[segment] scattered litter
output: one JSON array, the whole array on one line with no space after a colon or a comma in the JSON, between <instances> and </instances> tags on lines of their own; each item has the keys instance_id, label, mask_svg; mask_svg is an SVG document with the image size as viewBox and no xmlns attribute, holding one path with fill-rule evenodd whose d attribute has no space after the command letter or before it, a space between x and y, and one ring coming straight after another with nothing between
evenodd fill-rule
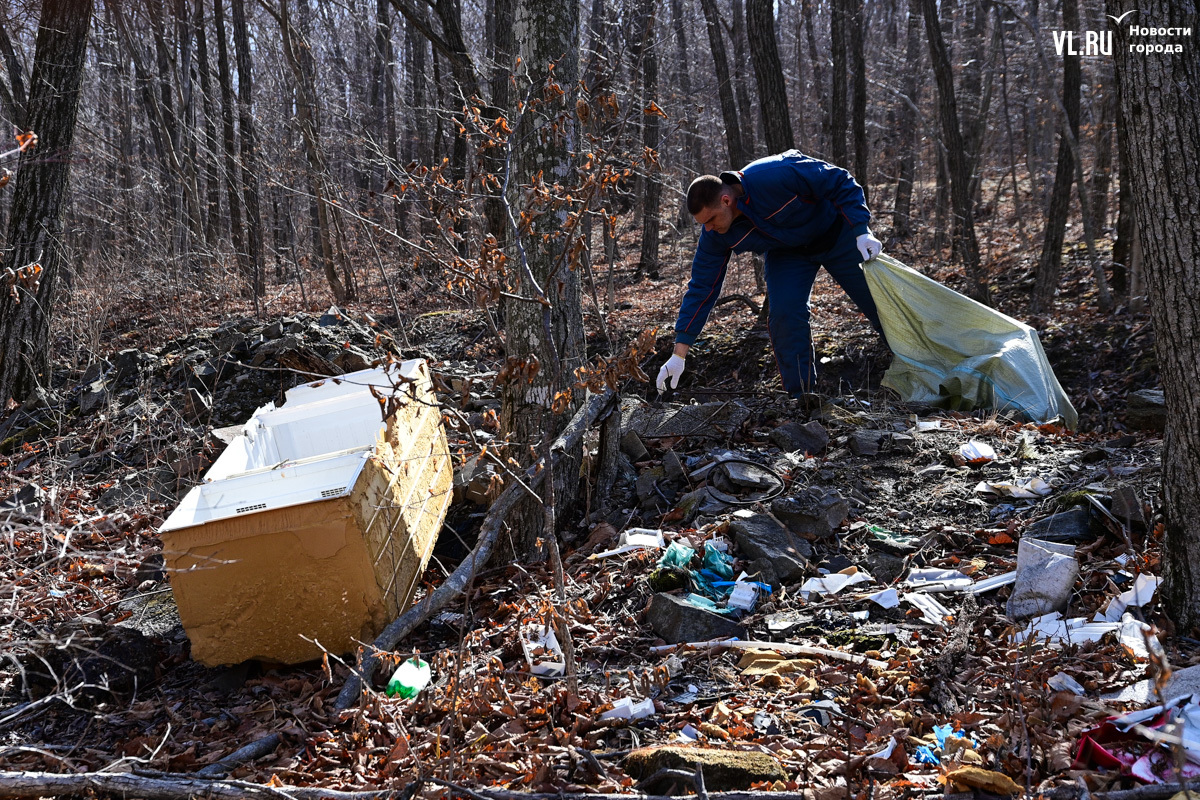
<instances>
[{"instance_id":1,"label":"scattered litter","mask_svg":"<svg viewBox=\"0 0 1200 800\"><path fill-rule=\"evenodd\" d=\"M968 589L973 586L974 582L969 576L957 570L930 568L913 568L904 582L905 585L918 591L933 592L954 592Z\"/></svg>"},{"instance_id":2,"label":"scattered litter","mask_svg":"<svg viewBox=\"0 0 1200 800\"><path fill-rule=\"evenodd\" d=\"M648 649L651 654L658 654L672 652L682 649L691 650L709 650L721 648L743 649L750 650L756 649L769 650L785 654L804 655L828 658L866 666L880 670L888 668L886 662L857 654L819 647L780 642L771 642L758 640L716 639L710 641L692 642L654 646Z\"/></svg>"},{"instance_id":3,"label":"scattered litter","mask_svg":"<svg viewBox=\"0 0 1200 800\"><path fill-rule=\"evenodd\" d=\"M1016 577L1013 591L1008 600L1006 608L1009 617L1015 620L1029 619L1055 611L1066 611L1079 571L1079 564L1075 556L1075 546L1066 544L1041 541L1027 537L1021 539L1018 548Z\"/></svg>"},{"instance_id":4,"label":"scattered litter","mask_svg":"<svg viewBox=\"0 0 1200 800\"><path fill-rule=\"evenodd\" d=\"M876 525L870 525L867 530L873 535L874 539L882 545L884 549L899 554L905 554L915 552L920 546L920 537L896 533Z\"/></svg>"},{"instance_id":5,"label":"scattered litter","mask_svg":"<svg viewBox=\"0 0 1200 800\"><path fill-rule=\"evenodd\" d=\"M1164 704L1128 713L1085 731L1081 736L1075 760L1075 767L1099 767L1119 770L1147 783L1160 784L1200 776L1200 695L1187 694L1169 700ZM1176 771L1169 747L1181 745L1187 760L1182 769Z\"/></svg>"},{"instance_id":6,"label":"scattered litter","mask_svg":"<svg viewBox=\"0 0 1200 800\"><path fill-rule=\"evenodd\" d=\"M888 588L875 593L869 596L868 599L885 609L890 609L898 607L900 601L897 589L893 588Z\"/></svg>"},{"instance_id":7,"label":"scattered litter","mask_svg":"<svg viewBox=\"0 0 1200 800\"><path fill-rule=\"evenodd\" d=\"M1110 601L1102 617L1106 621L1119 621L1129 606L1140 607L1150 603L1163 579L1143 573L1136 577L1133 587Z\"/></svg>"},{"instance_id":8,"label":"scattered litter","mask_svg":"<svg viewBox=\"0 0 1200 800\"><path fill-rule=\"evenodd\" d=\"M1059 672L1047 681L1047 686L1053 690L1058 691L1069 691L1081 696L1086 693L1086 689L1077 680L1063 672Z\"/></svg>"},{"instance_id":9,"label":"scattered litter","mask_svg":"<svg viewBox=\"0 0 1200 800\"><path fill-rule=\"evenodd\" d=\"M922 614L924 621L934 625L944 625L946 618L954 616L947 608L930 595L916 592L903 595L903 600L917 608Z\"/></svg>"},{"instance_id":10,"label":"scattered litter","mask_svg":"<svg viewBox=\"0 0 1200 800\"><path fill-rule=\"evenodd\" d=\"M864 570L852 566L837 573L808 579L799 589L800 596L805 600L809 600L812 594L820 594L824 596L831 596L837 594L846 587L874 581L873 577Z\"/></svg>"},{"instance_id":11,"label":"scattered litter","mask_svg":"<svg viewBox=\"0 0 1200 800\"><path fill-rule=\"evenodd\" d=\"M679 738L687 742L694 742L699 740L701 734L691 723L687 723L679 733Z\"/></svg>"},{"instance_id":12,"label":"scattered litter","mask_svg":"<svg viewBox=\"0 0 1200 800\"><path fill-rule=\"evenodd\" d=\"M527 627L522 631L521 640L523 651L533 674L538 675L557 676L563 674L565 667L565 658L554 631L548 628Z\"/></svg>"},{"instance_id":13,"label":"scattered litter","mask_svg":"<svg viewBox=\"0 0 1200 800\"><path fill-rule=\"evenodd\" d=\"M415 656L401 663L388 682L386 689L387 697L399 697L405 699L410 699L417 696L431 681L431 675L430 664Z\"/></svg>"},{"instance_id":14,"label":"scattered litter","mask_svg":"<svg viewBox=\"0 0 1200 800\"><path fill-rule=\"evenodd\" d=\"M1016 571L1012 571L978 581L964 591L970 594L980 594L995 590L1014 583L1017 575Z\"/></svg>"},{"instance_id":15,"label":"scattered litter","mask_svg":"<svg viewBox=\"0 0 1200 800\"><path fill-rule=\"evenodd\" d=\"M679 541L674 541L669 546L660 559L658 563L659 566L682 567L687 567L690 563L695 554L695 550Z\"/></svg>"},{"instance_id":16,"label":"scattered litter","mask_svg":"<svg viewBox=\"0 0 1200 800\"><path fill-rule=\"evenodd\" d=\"M626 719L633 720L646 718L656 714L653 700L647 698L636 701L630 698L622 698L614 702L613 708L602 713L600 717L602 720L619 719Z\"/></svg>"},{"instance_id":17,"label":"scattered litter","mask_svg":"<svg viewBox=\"0 0 1200 800\"><path fill-rule=\"evenodd\" d=\"M819 725L823 727L828 727L833 723L835 714L839 716L842 712L841 707L835 702L831 700L822 700L800 707L798 710L801 715L816 720Z\"/></svg>"},{"instance_id":18,"label":"scattered litter","mask_svg":"<svg viewBox=\"0 0 1200 800\"><path fill-rule=\"evenodd\" d=\"M994 460L997 456L996 452L992 446L984 442L977 440L970 440L960 446L958 453L967 464L982 464Z\"/></svg>"},{"instance_id":19,"label":"scattered litter","mask_svg":"<svg viewBox=\"0 0 1200 800\"><path fill-rule=\"evenodd\" d=\"M662 549L665 545L662 531L642 528L631 528L620 534L617 548L588 556L593 560L626 553L631 551L650 548L657 549Z\"/></svg>"},{"instance_id":20,"label":"scattered litter","mask_svg":"<svg viewBox=\"0 0 1200 800\"><path fill-rule=\"evenodd\" d=\"M850 616L857 621L864 622L868 620L870 615L870 610L863 610L861 611L852 612Z\"/></svg>"},{"instance_id":21,"label":"scattered litter","mask_svg":"<svg viewBox=\"0 0 1200 800\"><path fill-rule=\"evenodd\" d=\"M941 420L919 420L914 416L914 426L912 430L916 432L924 432L943 429L943 424Z\"/></svg>"},{"instance_id":22,"label":"scattered litter","mask_svg":"<svg viewBox=\"0 0 1200 800\"><path fill-rule=\"evenodd\" d=\"M756 604L758 600L760 589L756 584L742 581L735 582L735 584L732 592L727 602L728 607L748 611L752 610Z\"/></svg>"},{"instance_id":23,"label":"scattered litter","mask_svg":"<svg viewBox=\"0 0 1200 800\"><path fill-rule=\"evenodd\" d=\"M1035 499L1049 494L1053 491L1053 487L1040 477L1036 476L1027 480L1018 482L1008 482L1002 481L996 482L982 481L977 484L974 490L977 493L989 493L1021 499Z\"/></svg>"},{"instance_id":24,"label":"scattered litter","mask_svg":"<svg viewBox=\"0 0 1200 800\"><path fill-rule=\"evenodd\" d=\"M1014 641L1019 644L1031 636L1043 637L1052 646L1098 641L1107 633L1116 633L1119 642L1136 658L1144 661L1150 657L1149 647L1159 648L1156 637L1150 634L1152 628L1126 613L1120 622L1090 622L1083 617L1064 619L1059 611L1032 619L1026 629L1015 634ZM1147 637L1152 643L1147 646Z\"/></svg>"}]
</instances>

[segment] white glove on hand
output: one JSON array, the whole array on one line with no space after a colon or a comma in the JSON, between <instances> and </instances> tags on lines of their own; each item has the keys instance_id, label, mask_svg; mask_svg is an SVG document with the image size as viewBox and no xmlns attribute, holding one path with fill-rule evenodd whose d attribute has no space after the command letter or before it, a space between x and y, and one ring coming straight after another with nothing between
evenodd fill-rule
<instances>
[{"instance_id":1,"label":"white glove on hand","mask_svg":"<svg viewBox=\"0 0 1200 800\"><path fill-rule=\"evenodd\" d=\"M882 250L882 244L872 233L868 232L857 237L856 244L864 262L870 260L879 254Z\"/></svg>"},{"instance_id":2,"label":"white glove on hand","mask_svg":"<svg viewBox=\"0 0 1200 800\"><path fill-rule=\"evenodd\" d=\"M671 378L671 389L677 388L679 380L684 371L685 365L685 359L673 353L660 369L657 378L657 389L661 393L666 391L668 378Z\"/></svg>"}]
</instances>

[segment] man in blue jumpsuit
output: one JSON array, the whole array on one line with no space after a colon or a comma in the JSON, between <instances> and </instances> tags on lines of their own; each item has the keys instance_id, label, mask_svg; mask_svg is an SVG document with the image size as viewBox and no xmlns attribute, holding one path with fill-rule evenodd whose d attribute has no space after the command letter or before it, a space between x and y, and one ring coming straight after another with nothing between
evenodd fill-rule
<instances>
[{"instance_id":1,"label":"man in blue jumpsuit","mask_svg":"<svg viewBox=\"0 0 1200 800\"><path fill-rule=\"evenodd\" d=\"M769 303L769 331L784 389L794 398L811 391L816 378L809 321L809 299L818 270L823 266L882 335L878 314L860 263L877 256L883 247L867 228L870 218L862 188L846 170L791 149L782 154L757 160L738 171L698 177L688 189L688 210L703 228L693 261L691 275L676 324L674 352L658 373L657 388L677 387L688 352L720 294L731 253L752 252L765 254L765 274Z\"/></svg>"}]
</instances>

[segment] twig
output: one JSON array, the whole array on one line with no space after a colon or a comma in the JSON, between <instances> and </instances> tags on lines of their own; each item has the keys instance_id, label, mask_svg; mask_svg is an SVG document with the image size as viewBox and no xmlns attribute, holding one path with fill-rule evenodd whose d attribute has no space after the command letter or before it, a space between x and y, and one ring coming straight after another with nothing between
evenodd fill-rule
<instances>
[{"instance_id":1,"label":"twig","mask_svg":"<svg viewBox=\"0 0 1200 800\"><path fill-rule=\"evenodd\" d=\"M238 781L209 781L188 776L148 777L127 773L79 773L69 774L38 772L0 772L0 795L9 798L33 798L93 794L125 797L130 796L153 800L186 800L190 798L207 798L213 800L257 800L274 795L303 800L372 800L394 797L397 790L382 790L350 792L311 787L266 786Z\"/></svg>"},{"instance_id":2,"label":"twig","mask_svg":"<svg viewBox=\"0 0 1200 800\"><path fill-rule=\"evenodd\" d=\"M195 774L207 778L222 778L238 766L266 755L274 751L282 741L280 733L273 733L250 743L236 750L218 761L203 768Z\"/></svg>"}]
</instances>

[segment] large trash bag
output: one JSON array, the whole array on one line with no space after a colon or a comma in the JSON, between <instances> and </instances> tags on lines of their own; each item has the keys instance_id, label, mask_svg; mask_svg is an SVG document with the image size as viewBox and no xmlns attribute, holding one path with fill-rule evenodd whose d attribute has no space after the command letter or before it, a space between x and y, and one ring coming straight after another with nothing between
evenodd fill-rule
<instances>
[{"instance_id":1,"label":"large trash bag","mask_svg":"<svg viewBox=\"0 0 1200 800\"><path fill-rule=\"evenodd\" d=\"M945 287L888 256L880 255L863 266L894 359L881 382L909 402L920 402L956 410L984 408L1018 412L1031 421L1042 423L1057 419L1069 429L1075 429L1079 417L1052 371L1035 329Z\"/></svg>"}]
</instances>

